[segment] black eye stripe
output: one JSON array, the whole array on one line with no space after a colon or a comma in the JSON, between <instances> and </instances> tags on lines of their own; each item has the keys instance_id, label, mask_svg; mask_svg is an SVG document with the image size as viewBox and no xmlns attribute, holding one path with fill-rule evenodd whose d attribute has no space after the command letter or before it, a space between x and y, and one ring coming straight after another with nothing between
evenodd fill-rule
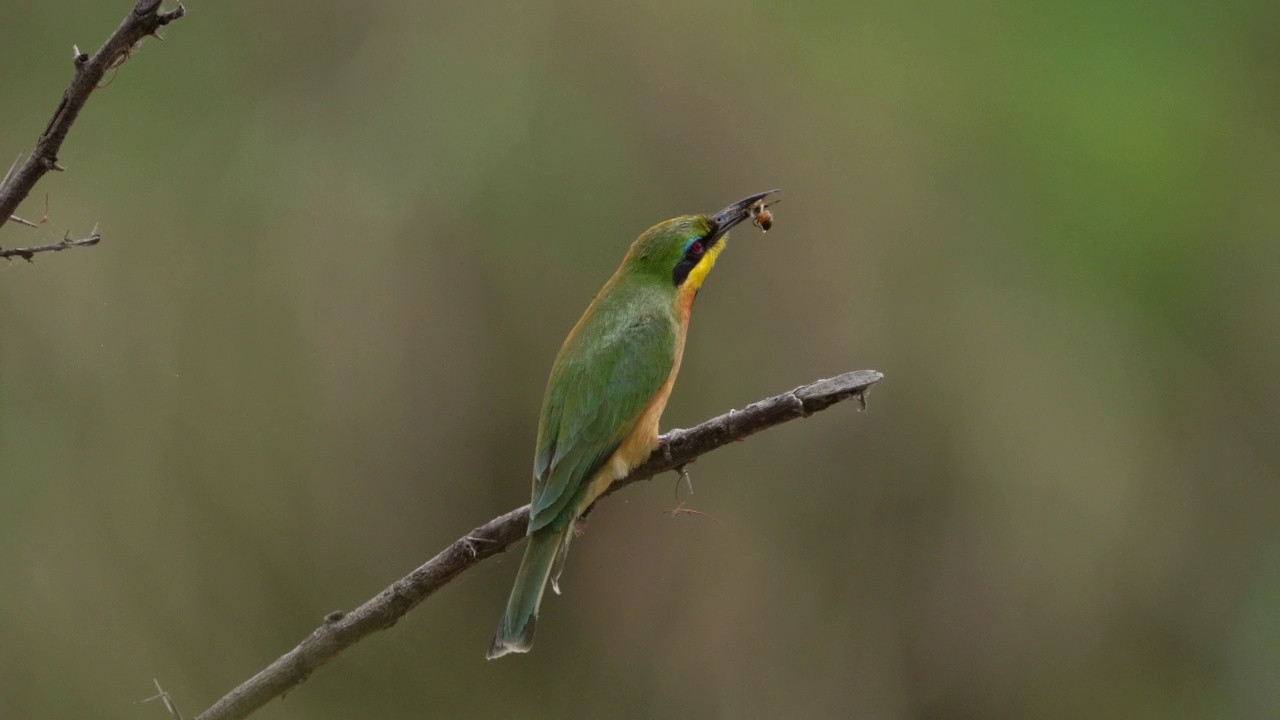
<instances>
[{"instance_id":1,"label":"black eye stripe","mask_svg":"<svg viewBox=\"0 0 1280 720\"><path fill-rule=\"evenodd\" d=\"M698 265L707 247L705 238L698 238L689 244L683 257L673 270L673 282L678 287L683 283L693 268Z\"/></svg>"},{"instance_id":2,"label":"black eye stripe","mask_svg":"<svg viewBox=\"0 0 1280 720\"><path fill-rule=\"evenodd\" d=\"M673 271L673 279L674 285L678 287L683 284L694 267L698 264L696 259L687 257L678 262Z\"/></svg>"}]
</instances>

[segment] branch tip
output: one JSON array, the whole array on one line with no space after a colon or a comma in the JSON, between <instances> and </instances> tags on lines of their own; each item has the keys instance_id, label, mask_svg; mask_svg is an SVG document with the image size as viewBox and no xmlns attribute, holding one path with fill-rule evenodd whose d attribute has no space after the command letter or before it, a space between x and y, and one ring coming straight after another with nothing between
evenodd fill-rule
<instances>
[{"instance_id":1,"label":"branch tip","mask_svg":"<svg viewBox=\"0 0 1280 720\"><path fill-rule=\"evenodd\" d=\"M161 26L167 25L172 22L186 15L186 10L185 5L179 0L176 6L173 10L167 11L159 14L158 21Z\"/></svg>"},{"instance_id":2,"label":"branch tip","mask_svg":"<svg viewBox=\"0 0 1280 720\"><path fill-rule=\"evenodd\" d=\"M0 258L9 259L20 258L30 262L34 262L34 255L43 252L58 252L72 248L93 246L100 242L101 236L97 233L95 224L95 231L87 237L82 239L72 239L68 233L60 242L43 245L8 249L0 248Z\"/></svg>"}]
</instances>

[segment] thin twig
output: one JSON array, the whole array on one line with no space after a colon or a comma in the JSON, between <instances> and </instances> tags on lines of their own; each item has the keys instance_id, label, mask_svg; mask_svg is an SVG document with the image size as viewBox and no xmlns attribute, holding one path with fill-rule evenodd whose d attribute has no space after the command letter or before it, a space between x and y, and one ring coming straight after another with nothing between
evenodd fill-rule
<instances>
[{"instance_id":1,"label":"thin twig","mask_svg":"<svg viewBox=\"0 0 1280 720\"><path fill-rule=\"evenodd\" d=\"M161 687L158 679L152 679L159 694L140 701L142 703L152 702L160 699L173 720L183 720L183 717L179 711L170 694Z\"/></svg>"},{"instance_id":2,"label":"thin twig","mask_svg":"<svg viewBox=\"0 0 1280 720\"><path fill-rule=\"evenodd\" d=\"M196 720L243 720L262 706L306 680L317 669L360 640L377 631L390 627L433 593L486 558L501 553L525 537L528 514L528 505L503 514L469 532L424 564L350 612L333 612L301 643L236 688L198 716ZM715 449L781 423L808 416L849 398L862 398L870 386L881 380L882 374L870 370L854 372L819 381L755 403L742 410L728 412L687 430L674 430L662 436L660 449L627 477L614 483L609 493L666 471L674 470Z\"/></svg>"},{"instance_id":3,"label":"thin twig","mask_svg":"<svg viewBox=\"0 0 1280 720\"><path fill-rule=\"evenodd\" d=\"M0 227L8 222L42 177L51 170L64 170L58 161L58 154L71 128L92 92L97 88L107 70L116 67L132 54L143 39L156 34L159 29L184 15L186 10L180 3L172 10L160 12L161 0L138 0L135 6L97 52L91 57L73 46L74 77L31 153L19 166L23 153L19 154L0 185ZM92 242L79 241L73 244L61 244L46 249L58 250L95 244L96 239Z\"/></svg>"},{"instance_id":4,"label":"thin twig","mask_svg":"<svg viewBox=\"0 0 1280 720\"><path fill-rule=\"evenodd\" d=\"M691 515L708 518L718 524L723 525L724 523L713 515L709 513L686 507L682 501L675 507L664 512L671 515L673 518L679 515Z\"/></svg>"},{"instance_id":5,"label":"thin twig","mask_svg":"<svg viewBox=\"0 0 1280 720\"><path fill-rule=\"evenodd\" d=\"M25 147L18 155L8 169L0 183L0 190L8 184L22 157L25 153Z\"/></svg>"},{"instance_id":6,"label":"thin twig","mask_svg":"<svg viewBox=\"0 0 1280 720\"><path fill-rule=\"evenodd\" d=\"M9 259L17 257L33 262L33 256L38 253L45 252L57 252L73 248L90 246L98 244L101 239L96 226L93 231L88 237L81 239L72 239L68 234L59 242L36 246L4 249L0 247L0 258Z\"/></svg>"}]
</instances>

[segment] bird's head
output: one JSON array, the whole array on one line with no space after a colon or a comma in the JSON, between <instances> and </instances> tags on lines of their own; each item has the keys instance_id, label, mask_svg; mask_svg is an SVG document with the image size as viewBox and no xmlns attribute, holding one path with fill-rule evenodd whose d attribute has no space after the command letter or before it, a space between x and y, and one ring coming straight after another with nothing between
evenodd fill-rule
<instances>
[{"instance_id":1,"label":"bird's head","mask_svg":"<svg viewBox=\"0 0 1280 720\"><path fill-rule=\"evenodd\" d=\"M713 266L718 255L725 247L729 230L752 216L752 206L779 190L773 190L749 196L732 204L714 215L685 215L657 224L640 235L632 245L624 264L629 271L669 283L680 290L696 292Z\"/></svg>"}]
</instances>

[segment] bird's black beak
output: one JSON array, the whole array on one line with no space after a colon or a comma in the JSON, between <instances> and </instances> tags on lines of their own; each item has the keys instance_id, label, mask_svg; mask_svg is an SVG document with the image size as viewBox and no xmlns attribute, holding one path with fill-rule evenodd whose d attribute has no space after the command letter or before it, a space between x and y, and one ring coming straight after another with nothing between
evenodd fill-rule
<instances>
[{"instance_id":1,"label":"bird's black beak","mask_svg":"<svg viewBox=\"0 0 1280 720\"><path fill-rule=\"evenodd\" d=\"M715 243L732 228L752 216L751 210L752 206L770 195L780 192L779 188L746 197L732 204L711 217L713 227L710 235L705 242L709 245Z\"/></svg>"}]
</instances>

